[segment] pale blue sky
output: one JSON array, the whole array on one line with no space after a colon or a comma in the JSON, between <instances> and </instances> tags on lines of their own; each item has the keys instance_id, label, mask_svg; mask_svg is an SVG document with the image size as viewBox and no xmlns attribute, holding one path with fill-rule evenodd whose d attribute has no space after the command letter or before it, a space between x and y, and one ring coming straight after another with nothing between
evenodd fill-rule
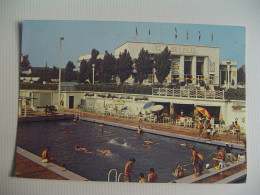
<instances>
[{"instance_id":1,"label":"pale blue sky","mask_svg":"<svg viewBox=\"0 0 260 195\"><path fill-rule=\"evenodd\" d=\"M29 54L29 59L33 67L45 66L47 61L49 67L59 66L59 46L60 42L59 37L64 36L62 43L62 67L65 67L69 60L73 62L77 66L77 60L80 55L89 54L93 48L99 50L100 54L104 54L106 49L110 53L114 53L114 49L127 41L135 41L136 27L138 34L136 41L148 42L149 38L148 34L149 28L151 29L150 42L162 42L161 29L163 29L163 43L174 43L174 35L176 26L178 37L175 44L181 44L198 45L199 30L201 35L200 45L211 46L211 32L213 32L213 41L212 46L220 47L220 60L228 59L238 61L238 68L245 64L245 28L238 26L227 26L205 25L190 24L160 23L128 22L91 21L63 21L59 20L53 21L48 21L37 20L33 21L24 21L22 29L22 54ZM189 34L189 39L187 43L186 36L187 30Z\"/></svg>"}]
</instances>

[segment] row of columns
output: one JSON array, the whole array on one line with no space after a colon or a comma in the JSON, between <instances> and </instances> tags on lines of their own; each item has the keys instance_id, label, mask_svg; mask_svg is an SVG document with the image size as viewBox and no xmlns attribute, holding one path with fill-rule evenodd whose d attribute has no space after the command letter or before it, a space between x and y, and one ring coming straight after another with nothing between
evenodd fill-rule
<instances>
[{"instance_id":1,"label":"row of columns","mask_svg":"<svg viewBox=\"0 0 260 195\"><path fill-rule=\"evenodd\" d=\"M184 78L184 57L186 56L180 56L179 72L180 82L185 81ZM203 70L204 79L206 77L210 78L209 77L209 57L204 57ZM196 78L197 72L196 73L197 63L197 58L196 56L192 56L191 71L192 78ZM196 79L193 79L192 82L194 84L196 84Z\"/></svg>"}]
</instances>

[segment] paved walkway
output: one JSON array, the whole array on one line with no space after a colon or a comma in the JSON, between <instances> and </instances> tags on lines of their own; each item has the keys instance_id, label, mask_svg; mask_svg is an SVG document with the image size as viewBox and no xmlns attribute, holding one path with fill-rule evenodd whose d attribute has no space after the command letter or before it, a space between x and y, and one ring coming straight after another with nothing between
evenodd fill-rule
<instances>
[{"instance_id":1,"label":"paved walkway","mask_svg":"<svg viewBox=\"0 0 260 195\"><path fill-rule=\"evenodd\" d=\"M16 154L16 168L15 175L16 177L27 178L47 179L64 180L65 180L64 178L60 176L38 164L33 162L30 160L19 154Z\"/></svg>"},{"instance_id":2,"label":"paved walkway","mask_svg":"<svg viewBox=\"0 0 260 195\"><path fill-rule=\"evenodd\" d=\"M151 129L172 133L183 135L191 136L194 137L199 138L198 134L198 130L196 130L193 128L186 128L182 126L172 125L171 125L164 123L158 123L146 122L144 121L142 125L143 128ZM116 123L124 125L133 126L137 127L138 123L138 118L131 119L115 117L116 116L99 115L95 113L84 112L80 112L82 116L87 118L99 120L109 122ZM229 133L217 133L214 140L242 145L244 145L242 141L246 140L246 136L245 135L241 135L240 137L240 141L237 143L236 139L236 135L233 135ZM72 109L65 111L59 113L79 113L78 109ZM206 139L206 132L204 132L202 137Z\"/></svg>"}]
</instances>

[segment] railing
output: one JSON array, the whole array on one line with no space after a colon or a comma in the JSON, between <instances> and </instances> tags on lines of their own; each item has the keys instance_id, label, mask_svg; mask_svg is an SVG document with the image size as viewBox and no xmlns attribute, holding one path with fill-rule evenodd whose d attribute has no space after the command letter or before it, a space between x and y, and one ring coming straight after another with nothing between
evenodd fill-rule
<instances>
[{"instance_id":1,"label":"railing","mask_svg":"<svg viewBox=\"0 0 260 195\"><path fill-rule=\"evenodd\" d=\"M220 91L221 90L207 90L189 89L183 89L165 88L153 88L152 95L157 96L165 96L176 97L195 98L214 99L224 99L224 90Z\"/></svg>"}]
</instances>

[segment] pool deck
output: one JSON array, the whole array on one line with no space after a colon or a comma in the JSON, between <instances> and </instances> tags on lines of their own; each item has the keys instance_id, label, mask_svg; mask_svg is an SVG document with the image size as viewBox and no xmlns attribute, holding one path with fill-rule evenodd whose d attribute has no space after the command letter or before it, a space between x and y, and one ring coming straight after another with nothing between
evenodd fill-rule
<instances>
[{"instance_id":1,"label":"pool deck","mask_svg":"<svg viewBox=\"0 0 260 195\"><path fill-rule=\"evenodd\" d=\"M193 178L194 175L187 176L183 178L175 180L175 183L197 183L201 180L211 177L220 173L234 168L239 166L240 165L244 164L244 162L234 162L232 163L224 163L227 165L223 168L218 170L217 171L214 167L209 169L204 170L202 175L195 178ZM214 183L229 183L242 176L246 175L247 170L242 170L244 171L239 172L231 176L224 179L220 180L217 182ZM242 172L242 174L240 173Z\"/></svg>"},{"instance_id":2,"label":"pool deck","mask_svg":"<svg viewBox=\"0 0 260 195\"><path fill-rule=\"evenodd\" d=\"M87 181L89 180L72 172L68 170L53 163L43 163L41 158L19 147L17 147L17 151L16 152L17 156L16 161L16 167L15 176L20 177L30 178L49 179L72 180L79 181Z\"/></svg>"}]
</instances>

